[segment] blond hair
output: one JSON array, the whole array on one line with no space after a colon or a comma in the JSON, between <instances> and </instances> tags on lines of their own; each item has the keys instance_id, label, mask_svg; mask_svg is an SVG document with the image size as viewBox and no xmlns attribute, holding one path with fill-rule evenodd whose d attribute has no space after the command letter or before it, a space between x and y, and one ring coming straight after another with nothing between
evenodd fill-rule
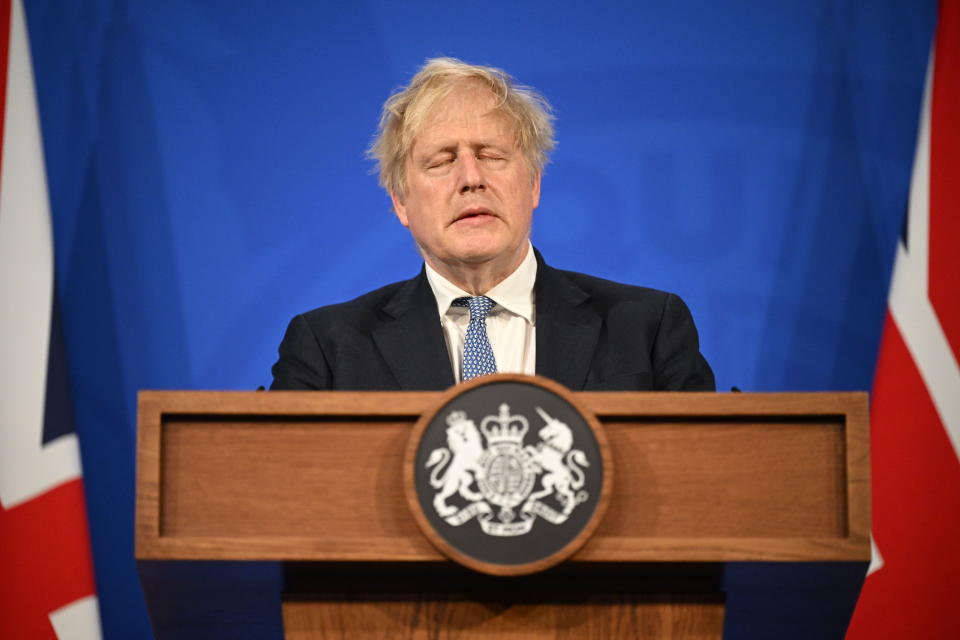
<instances>
[{"instance_id":1,"label":"blond hair","mask_svg":"<svg viewBox=\"0 0 960 640\"><path fill-rule=\"evenodd\" d=\"M478 82L492 93L498 102L493 110L505 115L514 125L516 143L532 172L539 176L548 160L548 154L555 147L552 108L546 99L534 89L514 83L513 79L501 69L468 64L453 58L440 57L427 60L411 80L409 85L394 92L384 104L376 136L366 154L376 161L380 184L390 193L403 197L405 190L405 159L412 146L414 138L435 105L465 81Z\"/></svg>"}]
</instances>

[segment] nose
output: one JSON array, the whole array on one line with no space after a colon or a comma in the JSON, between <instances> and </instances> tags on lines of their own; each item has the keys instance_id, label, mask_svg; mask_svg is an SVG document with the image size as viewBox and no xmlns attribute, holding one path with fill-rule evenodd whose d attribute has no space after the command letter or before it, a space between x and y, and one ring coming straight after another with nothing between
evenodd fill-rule
<instances>
[{"instance_id":1,"label":"nose","mask_svg":"<svg viewBox=\"0 0 960 640\"><path fill-rule=\"evenodd\" d=\"M460 183L459 188L459 193L464 194L480 191L484 191L486 188L481 165L479 160L472 154L462 154L458 159L458 167L460 172L459 179Z\"/></svg>"}]
</instances>

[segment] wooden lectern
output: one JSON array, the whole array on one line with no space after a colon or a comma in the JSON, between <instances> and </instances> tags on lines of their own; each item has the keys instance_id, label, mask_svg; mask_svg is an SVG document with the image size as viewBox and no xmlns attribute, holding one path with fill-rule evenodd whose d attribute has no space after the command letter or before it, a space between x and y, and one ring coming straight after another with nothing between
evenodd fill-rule
<instances>
[{"instance_id":1,"label":"wooden lectern","mask_svg":"<svg viewBox=\"0 0 960 640\"><path fill-rule=\"evenodd\" d=\"M520 578L483 577L449 562L423 537L407 508L401 475L404 450L413 423L440 398L440 392L144 392L139 397L136 554L140 560L279 560L288 568L283 614L286 638L721 638L725 605L717 576L724 563L743 561L864 561L869 559L870 488L867 398L865 393L745 394L586 392L574 394L603 424L612 449L616 478L607 514L596 533L570 561L547 572Z\"/></svg>"}]
</instances>

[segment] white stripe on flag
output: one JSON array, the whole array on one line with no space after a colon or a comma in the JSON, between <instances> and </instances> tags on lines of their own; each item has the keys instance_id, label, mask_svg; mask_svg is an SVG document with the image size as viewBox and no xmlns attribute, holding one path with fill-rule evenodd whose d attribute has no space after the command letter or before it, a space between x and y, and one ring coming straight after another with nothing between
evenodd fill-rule
<instances>
[{"instance_id":1,"label":"white stripe on flag","mask_svg":"<svg viewBox=\"0 0 960 640\"><path fill-rule=\"evenodd\" d=\"M875 542L873 535L871 533L870 540L871 558L866 575L867 577L883 568L884 564L883 558Z\"/></svg>"},{"instance_id":2,"label":"white stripe on flag","mask_svg":"<svg viewBox=\"0 0 960 640\"><path fill-rule=\"evenodd\" d=\"M65 606L49 614L49 618L53 627L58 640L101 640L101 634L98 603L96 596L88 596Z\"/></svg>"}]
</instances>

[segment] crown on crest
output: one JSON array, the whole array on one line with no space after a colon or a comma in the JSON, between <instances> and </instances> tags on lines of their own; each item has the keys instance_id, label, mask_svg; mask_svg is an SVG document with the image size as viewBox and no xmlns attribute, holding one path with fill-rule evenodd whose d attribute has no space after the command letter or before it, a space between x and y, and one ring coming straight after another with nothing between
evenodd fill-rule
<instances>
[{"instance_id":1,"label":"crown on crest","mask_svg":"<svg viewBox=\"0 0 960 640\"><path fill-rule=\"evenodd\" d=\"M496 443L514 443L521 446L524 437L529 428L529 423L523 415L510 415L510 407L504 403L499 406L499 415L491 415L484 418L481 423L480 428L490 446Z\"/></svg>"}]
</instances>

